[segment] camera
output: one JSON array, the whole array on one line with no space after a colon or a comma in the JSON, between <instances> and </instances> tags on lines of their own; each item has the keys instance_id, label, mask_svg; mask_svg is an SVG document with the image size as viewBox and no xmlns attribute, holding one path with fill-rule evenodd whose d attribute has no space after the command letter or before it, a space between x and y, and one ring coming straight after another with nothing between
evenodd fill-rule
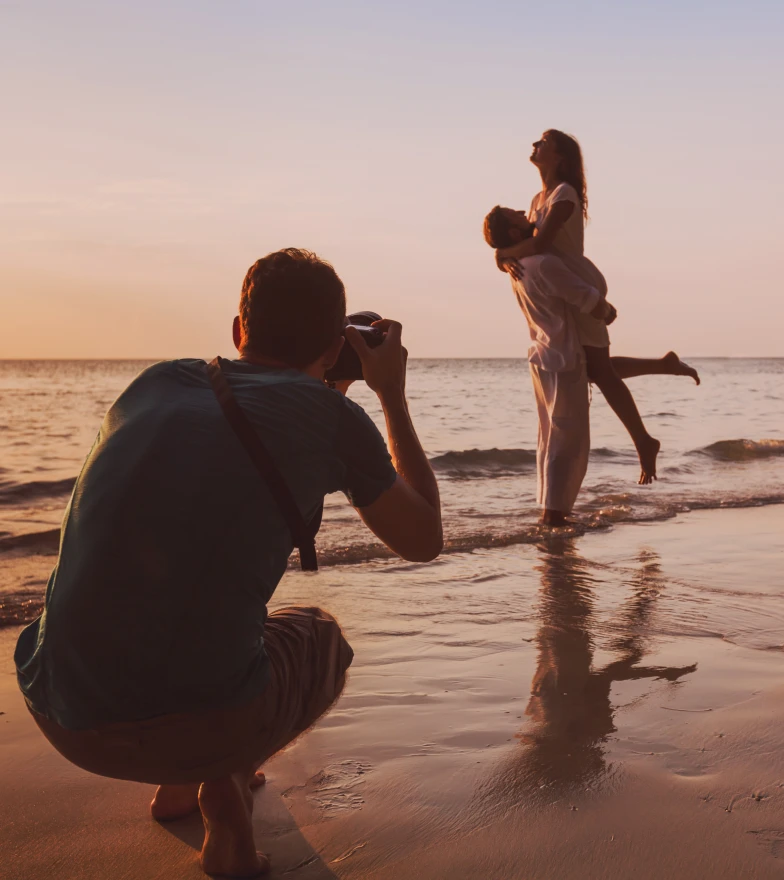
<instances>
[{"instance_id":1,"label":"camera","mask_svg":"<svg viewBox=\"0 0 784 880\"><path fill-rule=\"evenodd\" d=\"M334 366L325 373L325 378L329 383L344 380L354 380L363 379L362 366L358 355L347 339ZM364 341L368 346L373 348L382 344L385 336L384 332L371 326L375 322L381 320L381 316L371 311L363 311L348 315L346 319L346 326L353 326L361 333Z\"/></svg>"}]
</instances>

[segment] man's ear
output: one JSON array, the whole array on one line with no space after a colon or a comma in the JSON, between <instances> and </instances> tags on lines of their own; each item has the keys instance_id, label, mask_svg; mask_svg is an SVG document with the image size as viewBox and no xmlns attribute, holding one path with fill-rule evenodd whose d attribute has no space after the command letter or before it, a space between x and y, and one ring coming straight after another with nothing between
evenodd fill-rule
<instances>
[{"instance_id":1,"label":"man's ear","mask_svg":"<svg viewBox=\"0 0 784 880\"><path fill-rule=\"evenodd\" d=\"M234 344L237 350L241 352L242 344L242 333L239 316L236 316L233 321L232 334Z\"/></svg>"},{"instance_id":2,"label":"man's ear","mask_svg":"<svg viewBox=\"0 0 784 880\"><path fill-rule=\"evenodd\" d=\"M344 344L345 344L345 337L341 335L330 346L325 352L321 359L321 364L325 372L333 367L337 361Z\"/></svg>"}]
</instances>

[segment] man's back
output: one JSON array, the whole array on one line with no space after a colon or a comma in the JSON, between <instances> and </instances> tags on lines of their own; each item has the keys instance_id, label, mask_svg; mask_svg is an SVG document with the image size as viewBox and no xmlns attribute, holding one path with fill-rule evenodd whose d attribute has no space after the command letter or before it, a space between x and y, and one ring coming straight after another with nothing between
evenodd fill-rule
<instances>
[{"instance_id":1,"label":"man's back","mask_svg":"<svg viewBox=\"0 0 784 880\"><path fill-rule=\"evenodd\" d=\"M574 312L574 305L594 304L599 294L567 270L560 259L548 253L524 258L518 262L522 269L522 280L512 277L512 284L518 303L526 318L532 342L528 354L530 363L547 371L558 372L573 369L584 357L578 336Z\"/></svg>"},{"instance_id":2,"label":"man's back","mask_svg":"<svg viewBox=\"0 0 784 880\"><path fill-rule=\"evenodd\" d=\"M77 729L171 713L201 710L246 701L262 691L269 674L262 641L267 603L284 572L292 546L291 537L268 490L224 418L208 382L203 360L182 360L158 364L141 373L110 409L76 486L66 515L59 562L50 580L45 616L22 634L17 652L20 678L32 707L66 727ZM369 504L393 484L396 475L382 438L364 411L303 372L230 360L226 371L232 390L280 468L306 520L316 512L325 494L343 489L357 507Z\"/></svg>"}]
</instances>

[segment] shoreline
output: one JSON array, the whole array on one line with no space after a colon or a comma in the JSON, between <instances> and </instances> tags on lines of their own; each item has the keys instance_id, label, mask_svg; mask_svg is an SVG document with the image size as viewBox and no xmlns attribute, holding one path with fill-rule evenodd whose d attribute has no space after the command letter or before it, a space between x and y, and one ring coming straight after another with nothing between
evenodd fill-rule
<instances>
[{"instance_id":1,"label":"shoreline","mask_svg":"<svg viewBox=\"0 0 784 880\"><path fill-rule=\"evenodd\" d=\"M664 523L695 513L763 509L784 507L784 497L777 493L766 500L755 499L748 502L723 501L716 504L692 505L684 504L679 508L642 514L626 519L615 517L603 520L585 511L579 511L580 519L572 525L556 529L540 526L537 522L526 523L519 532L495 535L483 533L447 539L440 558L491 550L501 550L553 540L577 539L587 536L611 532L617 527ZM6 627L25 625L35 619L42 609L47 581L57 559L60 530L44 532L45 551L37 553L24 549L33 543L29 534L8 539L10 548L5 550L0 538L0 561L3 565L3 575L0 581L0 632ZM385 563L393 565L400 563L394 553L378 542L318 550L319 567L328 569ZM289 561L287 573L298 571L299 565L296 550Z\"/></svg>"},{"instance_id":2,"label":"shoreline","mask_svg":"<svg viewBox=\"0 0 784 880\"><path fill-rule=\"evenodd\" d=\"M326 607L339 618L357 654L345 693L331 714L267 766L269 785L255 796L257 844L272 854L273 878L484 878L537 880L601 878L779 877L784 866L784 617L779 612L783 506L697 513L674 520L594 533L592 541L565 539L451 556L430 565L384 563L326 568L318 578L293 572L284 579L270 607L304 601ZM10 657L17 627L0 630L0 725L3 846L11 880L29 880L53 873L59 878L199 878L195 856L202 834L198 817L159 827L146 813L153 787L93 777L65 763L38 734L17 690Z\"/></svg>"}]
</instances>

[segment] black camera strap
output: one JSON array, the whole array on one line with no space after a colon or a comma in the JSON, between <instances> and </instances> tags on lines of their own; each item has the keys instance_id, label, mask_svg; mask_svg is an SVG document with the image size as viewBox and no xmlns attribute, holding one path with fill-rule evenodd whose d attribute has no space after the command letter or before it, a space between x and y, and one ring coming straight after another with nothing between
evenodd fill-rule
<instances>
[{"instance_id":1,"label":"black camera strap","mask_svg":"<svg viewBox=\"0 0 784 880\"><path fill-rule=\"evenodd\" d=\"M294 546L299 549L301 569L305 571L318 571L318 566L315 547L315 537L321 524L323 505L310 522L306 523L288 486L274 461L236 399L224 374L220 356L216 358L207 365L207 373L215 395L227 420L234 431L258 472L268 487L292 535Z\"/></svg>"}]
</instances>

